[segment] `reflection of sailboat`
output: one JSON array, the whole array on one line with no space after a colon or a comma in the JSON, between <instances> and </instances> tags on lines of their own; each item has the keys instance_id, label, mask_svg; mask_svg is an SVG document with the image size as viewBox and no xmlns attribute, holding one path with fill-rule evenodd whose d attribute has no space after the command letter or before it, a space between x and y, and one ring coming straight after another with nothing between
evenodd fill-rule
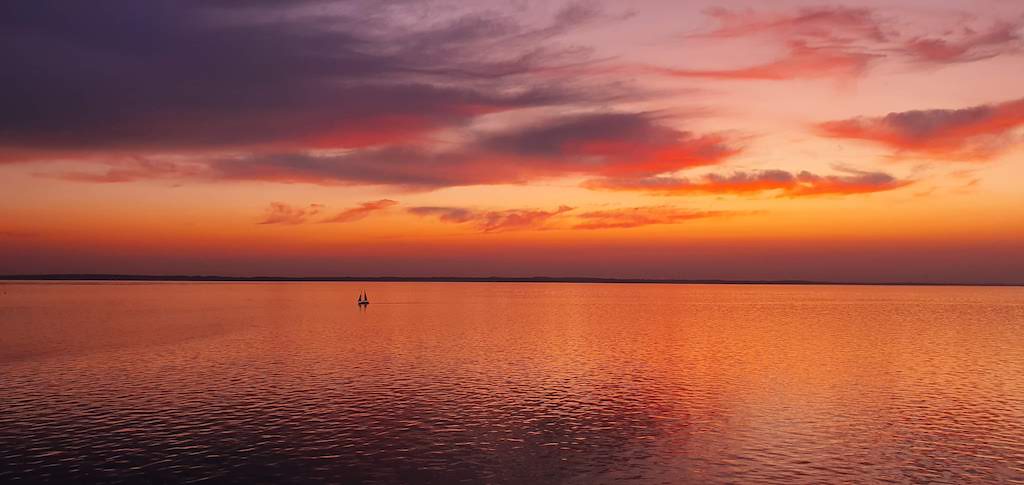
<instances>
[{"instance_id":1,"label":"reflection of sailboat","mask_svg":"<svg viewBox=\"0 0 1024 485\"><path fill-rule=\"evenodd\" d=\"M370 304L369 303L369 301L365 291L362 291L359 296L357 300L357 304L361 306Z\"/></svg>"}]
</instances>

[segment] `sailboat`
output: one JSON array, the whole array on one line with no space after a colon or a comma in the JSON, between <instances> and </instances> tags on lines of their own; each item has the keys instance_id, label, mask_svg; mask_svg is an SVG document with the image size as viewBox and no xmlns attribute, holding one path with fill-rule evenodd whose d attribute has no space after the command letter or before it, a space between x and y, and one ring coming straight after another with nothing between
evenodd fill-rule
<instances>
[{"instance_id":1,"label":"sailboat","mask_svg":"<svg viewBox=\"0 0 1024 485\"><path fill-rule=\"evenodd\" d=\"M367 296L364 289L360 294L357 299L357 304L361 306L370 304Z\"/></svg>"}]
</instances>

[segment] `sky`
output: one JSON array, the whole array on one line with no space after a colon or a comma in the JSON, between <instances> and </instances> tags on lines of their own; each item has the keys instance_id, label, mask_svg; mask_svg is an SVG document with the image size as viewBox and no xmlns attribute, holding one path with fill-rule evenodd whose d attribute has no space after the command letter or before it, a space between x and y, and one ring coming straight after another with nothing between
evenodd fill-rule
<instances>
[{"instance_id":1,"label":"sky","mask_svg":"<svg viewBox=\"0 0 1024 485\"><path fill-rule=\"evenodd\" d=\"M806 279L826 281L1024 283L1024 3L1017 0L710 1L564 2L547 1L177 0L13 0L0 7L0 274L78 273L209 274L240 276L571 276L704 279Z\"/></svg>"}]
</instances>

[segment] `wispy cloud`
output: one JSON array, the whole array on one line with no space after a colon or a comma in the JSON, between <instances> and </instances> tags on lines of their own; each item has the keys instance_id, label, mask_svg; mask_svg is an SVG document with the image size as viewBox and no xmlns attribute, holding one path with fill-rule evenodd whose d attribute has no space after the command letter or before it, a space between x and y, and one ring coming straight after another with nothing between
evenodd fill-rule
<instances>
[{"instance_id":1,"label":"wispy cloud","mask_svg":"<svg viewBox=\"0 0 1024 485\"><path fill-rule=\"evenodd\" d=\"M52 172L46 171L35 172L35 176L75 182L94 183L120 183L151 179L175 179L198 178L203 177L208 173L209 167L203 163L183 162L176 160L134 156L122 156L113 155L102 157L89 156L84 160L94 165L99 164L98 170L92 171L77 169Z\"/></svg>"},{"instance_id":2,"label":"wispy cloud","mask_svg":"<svg viewBox=\"0 0 1024 485\"><path fill-rule=\"evenodd\" d=\"M593 229L632 228L653 225L675 224L697 219L725 216L733 213L717 211L696 211L676 208L669 206L651 206L584 212L575 216L582 221L572 226L577 229Z\"/></svg>"},{"instance_id":3,"label":"wispy cloud","mask_svg":"<svg viewBox=\"0 0 1024 485\"><path fill-rule=\"evenodd\" d=\"M842 168L842 174L820 175L805 171L794 173L782 170L767 170L746 172L738 171L728 175L710 174L694 180L684 177L662 177L606 179L597 179L586 182L584 186L594 189L645 192L664 195L717 194L748 195L763 194L779 197L800 197L826 195L841 195L864 194L894 190L912 184L911 180L901 180L882 172L873 172Z\"/></svg>"},{"instance_id":4,"label":"wispy cloud","mask_svg":"<svg viewBox=\"0 0 1024 485\"><path fill-rule=\"evenodd\" d=\"M407 209L409 213L420 216L435 217L443 222L457 224L467 224L482 232L499 232L530 229L535 230L543 228L548 221L557 216L573 210L570 206L561 206L557 209L548 211L536 209L513 209L492 211L453 207L414 207Z\"/></svg>"},{"instance_id":5,"label":"wispy cloud","mask_svg":"<svg viewBox=\"0 0 1024 485\"><path fill-rule=\"evenodd\" d=\"M265 211L265 215L257 224L281 224L292 225L301 224L305 222L310 218L315 216L321 213L325 206L322 204L310 204L305 207L295 207L285 203L279 202L272 202Z\"/></svg>"},{"instance_id":6,"label":"wispy cloud","mask_svg":"<svg viewBox=\"0 0 1024 485\"><path fill-rule=\"evenodd\" d=\"M481 232L498 232L528 230L571 229L591 230L632 228L645 226L675 224L697 219L727 216L736 213L719 211L698 211L665 206L649 206L579 212L574 208L564 205L554 210L526 209L486 210L457 207L414 207L406 210L411 214L428 217L435 217L441 222L467 225Z\"/></svg>"},{"instance_id":7,"label":"wispy cloud","mask_svg":"<svg viewBox=\"0 0 1024 485\"><path fill-rule=\"evenodd\" d=\"M942 19L943 26L908 26L906 22L881 10L840 6L806 8L789 11L741 10L714 8L706 12L718 25L709 31L685 36L690 41L719 41L723 39L740 39L766 41L777 44L784 52L780 57L755 64L722 69L678 68L655 68L653 72L679 77L776 80L832 77L839 78L854 78L863 75L876 62L887 59L918 65L936 65L970 62L1024 51L1020 32L1024 19L1009 21L1002 19L988 20L952 14Z\"/></svg>"},{"instance_id":8,"label":"wispy cloud","mask_svg":"<svg viewBox=\"0 0 1024 485\"><path fill-rule=\"evenodd\" d=\"M309 222L330 223L345 223L354 222L365 218L375 212L382 211L399 203L389 199L378 200L361 203L354 207L342 211L324 219L313 220L326 212L326 205L314 203L304 207L292 205L280 202L273 202L266 208L264 217L257 224L282 224L295 225Z\"/></svg>"},{"instance_id":9,"label":"wispy cloud","mask_svg":"<svg viewBox=\"0 0 1024 485\"><path fill-rule=\"evenodd\" d=\"M864 117L820 123L817 127L820 133L830 137L863 140L883 145L895 150L899 154L915 154L942 158L964 160L985 160L1000 153L1012 143L1011 131L1024 124L1024 98L1008 102L957 109L942 109L918 110L890 113L882 117Z\"/></svg>"},{"instance_id":10,"label":"wispy cloud","mask_svg":"<svg viewBox=\"0 0 1024 485\"><path fill-rule=\"evenodd\" d=\"M399 202L389 199L382 199L380 200L362 203L357 206L343 211L327 219L319 221L325 223L344 223L356 221L364 218L368 216L372 213L378 211L397 205Z\"/></svg>"},{"instance_id":11,"label":"wispy cloud","mask_svg":"<svg viewBox=\"0 0 1024 485\"><path fill-rule=\"evenodd\" d=\"M730 69L676 69L662 68L654 71L677 77L725 79L775 80L833 77L851 78L862 75L879 55L847 49L811 46L804 42L794 41L788 44L785 55L781 58L754 65Z\"/></svg>"},{"instance_id":12,"label":"wispy cloud","mask_svg":"<svg viewBox=\"0 0 1024 485\"><path fill-rule=\"evenodd\" d=\"M454 186L525 183L540 179L582 174L596 176L647 175L693 167L722 163L742 150L736 142L721 134L697 134L671 126L654 114L645 112L597 112L556 117L535 122L529 126L476 134L463 144L442 151L413 145L362 148L333 153L299 152L268 153L200 158L184 162L177 157L167 160L136 157L106 161L115 165L95 171L44 173L38 175L84 182L126 182L149 178L215 181L262 181L327 185L385 185L420 190Z\"/></svg>"}]
</instances>

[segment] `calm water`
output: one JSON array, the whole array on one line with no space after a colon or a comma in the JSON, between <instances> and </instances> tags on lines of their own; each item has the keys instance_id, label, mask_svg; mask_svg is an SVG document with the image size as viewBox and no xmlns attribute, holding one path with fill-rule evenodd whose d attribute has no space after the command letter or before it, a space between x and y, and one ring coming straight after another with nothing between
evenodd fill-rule
<instances>
[{"instance_id":1,"label":"calm water","mask_svg":"<svg viewBox=\"0 0 1024 485\"><path fill-rule=\"evenodd\" d=\"M1024 288L393 283L156 283L0 284L0 480L183 482L197 480L273 483L309 481L376 482L606 483L619 480L646 483L720 482L859 483L880 481L1024 483ZM374 302L362 311L353 302L361 286Z\"/></svg>"}]
</instances>

